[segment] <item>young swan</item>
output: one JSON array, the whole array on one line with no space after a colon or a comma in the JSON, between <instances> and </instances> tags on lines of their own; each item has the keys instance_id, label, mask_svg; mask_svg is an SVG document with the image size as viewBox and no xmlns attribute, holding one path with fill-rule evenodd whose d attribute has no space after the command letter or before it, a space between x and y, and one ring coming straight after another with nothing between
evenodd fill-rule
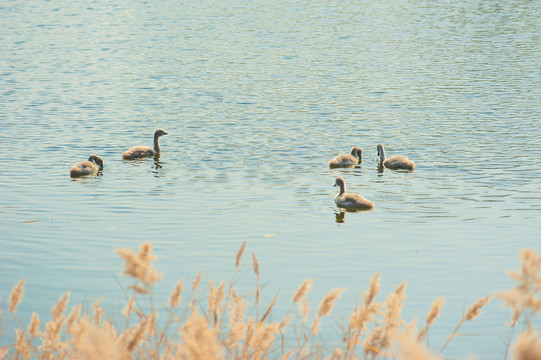
<instances>
[{"instance_id":1,"label":"young swan","mask_svg":"<svg viewBox=\"0 0 541 360\"><path fill-rule=\"evenodd\" d=\"M384 148L382 144L378 144L377 147L380 164L389 169L395 169L393 170L401 169L413 171L415 169L415 165L413 161L409 160L406 156L393 156L385 160L385 155Z\"/></svg>"},{"instance_id":2,"label":"young swan","mask_svg":"<svg viewBox=\"0 0 541 360\"><path fill-rule=\"evenodd\" d=\"M337 206L348 209L363 210L368 210L374 208L374 203L366 199L360 195L352 193L346 193L345 180L341 177L337 177L334 186L339 186L340 190L335 198L335 202Z\"/></svg>"},{"instance_id":3,"label":"young swan","mask_svg":"<svg viewBox=\"0 0 541 360\"><path fill-rule=\"evenodd\" d=\"M353 147L350 152L350 154L346 154L340 155L336 157L329 162L329 167L332 168L344 167L348 167L356 165L360 163L362 158L362 152L363 150L359 147Z\"/></svg>"},{"instance_id":4,"label":"young swan","mask_svg":"<svg viewBox=\"0 0 541 360\"><path fill-rule=\"evenodd\" d=\"M103 168L103 162L102 158L96 155L92 154L88 159L88 161L84 161L80 162L73 166L70 170L70 177L79 177L81 176L97 174L98 170Z\"/></svg>"},{"instance_id":5,"label":"young swan","mask_svg":"<svg viewBox=\"0 0 541 360\"><path fill-rule=\"evenodd\" d=\"M137 146L133 147L128 150L123 152L122 155L123 159L128 160L154 156L161 154L161 149L159 143L159 137L168 134L161 129L157 129L154 134L154 149L149 147Z\"/></svg>"}]
</instances>

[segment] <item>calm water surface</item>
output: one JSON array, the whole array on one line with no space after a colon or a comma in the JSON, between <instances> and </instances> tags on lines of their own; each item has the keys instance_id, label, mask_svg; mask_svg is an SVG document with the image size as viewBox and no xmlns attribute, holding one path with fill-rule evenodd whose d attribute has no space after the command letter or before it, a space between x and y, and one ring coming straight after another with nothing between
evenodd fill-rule
<instances>
[{"instance_id":1,"label":"calm water surface","mask_svg":"<svg viewBox=\"0 0 541 360\"><path fill-rule=\"evenodd\" d=\"M431 342L437 350L456 326L465 308L479 298L513 286L505 273L519 267L517 252L527 246L541 253L541 4L537 1L385 1L381 2L313 1L132 2L6 1L0 3L0 213L0 294L5 302L11 288L20 278L26 278L26 295L18 313L25 323L35 309L46 319L50 308L67 288L72 290L71 304L91 302L105 295L104 307L113 312L123 307L121 264L113 250L152 242L159 260L155 266L166 275L154 291L163 302L180 276L190 282L201 268L216 282L231 278L236 251L247 238L247 251L258 258L267 303L278 293L277 316L288 309L293 291L307 278L316 279L309 299L315 308L324 294L336 287L347 287L333 315L338 321L345 318L374 273L381 270L382 292L385 296L404 280L408 282L404 319L424 318L433 300L444 295L446 302L441 316L431 330ZM510 314L495 300L474 323L462 327L469 336L455 338L443 354L456 359L476 352L481 359L503 358L510 331L504 325ZM375 211L340 215L334 203L334 176L344 176L349 189L375 202ZM388 155L402 154L417 162L415 173L376 172L376 143L385 143ZM120 153L133 145L152 145L152 132L164 128L160 160L122 161ZM93 153L103 156L105 167L101 175L75 181L69 178L69 168ZM365 149L361 167L330 171L326 162L356 145ZM241 270L240 292L249 292L256 283L247 260ZM338 339L338 328L332 321L320 340Z\"/></svg>"}]
</instances>

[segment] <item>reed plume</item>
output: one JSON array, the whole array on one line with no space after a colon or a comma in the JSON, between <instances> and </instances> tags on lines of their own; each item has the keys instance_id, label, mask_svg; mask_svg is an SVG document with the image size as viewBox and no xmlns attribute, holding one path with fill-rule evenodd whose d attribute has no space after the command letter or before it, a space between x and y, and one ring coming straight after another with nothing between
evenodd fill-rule
<instances>
[{"instance_id":1,"label":"reed plume","mask_svg":"<svg viewBox=\"0 0 541 360\"><path fill-rule=\"evenodd\" d=\"M256 311L258 308L260 298L260 294L259 275L259 265L257 259L253 253L252 256L252 266L254 273L256 276L256 292L255 301Z\"/></svg>"},{"instance_id":2,"label":"reed plume","mask_svg":"<svg viewBox=\"0 0 541 360\"><path fill-rule=\"evenodd\" d=\"M67 324L67 328L66 330L68 334L74 335L74 331L78 322L80 318L80 314L82 307L81 303L73 308L68 316Z\"/></svg>"},{"instance_id":3,"label":"reed plume","mask_svg":"<svg viewBox=\"0 0 541 360\"><path fill-rule=\"evenodd\" d=\"M183 342L180 348L181 354L188 360L218 360L223 359L222 351L215 339L215 335L213 331L209 329L207 321L194 310L182 330L182 338Z\"/></svg>"},{"instance_id":4,"label":"reed plume","mask_svg":"<svg viewBox=\"0 0 541 360\"><path fill-rule=\"evenodd\" d=\"M311 286L313 282L313 279L306 279L296 291L294 294L293 298L292 298L294 303L297 303L306 296L307 293L311 290Z\"/></svg>"},{"instance_id":5,"label":"reed plume","mask_svg":"<svg viewBox=\"0 0 541 360\"><path fill-rule=\"evenodd\" d=\"M405 334L395 336L396 348L397 346L396 352L397 358L401 360L433 360L438 358L429 352L430 351L419 342L414 340L409 336Z\"/></svg>"},{"instance_id":6,"label":"reed plume","mask_svg":"<svg viewBox=\"0 0 541 360\"><path fill-rule=\"evenodd\" d=\"M139 254L135 254L131 249L120 249L116 250L117 254L124 260L124 275L135 279L141 282L147 288L155 284L161 277L150 261L154 261L158 258L152 254L152 246L150 243L146 243L140 246ZM143 294L145 290L133 288L141 291Z\"/></svg>"},{"instance_id":7,"label":"reed plume","mask_svg":"<svg viewBox=\"0 0 541 360\"><path fill-rule=\"evenodd\" d=\"M127 349L122 347L121 343L117 341L117 337L115 333L111 331L111 328L96 325L87 318L82 318L79 323L78 335L74 338L73 343L76 351L81 354L82 358L90 360L99 360L103 359L120 360L129 359L129 353Z\"/></svg>"},{"instance_id":8,"label":"reed plume","mask_svg":"<svg viewBox=\"0 0 541 360\"><path fill-rule=\"evenodd\" d=\"M103 301L104 297L102 296L98 301L94 302L92 306L92 310L94 315L94 323L98 326L104 313L102 309L100 307L101 302Z\"/></svg>"},{"instance_id":9,"label":"reed plume","mask_svg":"<svg viewBox=\"0 0 541 360\"><path fill-rule=\"evenodd\" d=\"M541 292L541 256L537 255L532 249L524 249L520 251L521 267L520 271L509 272L509 276L516 281L517 285L514 289L497 293L494 296L502 299L506 305L512 307L513 313L509 326L515 326L525 310L530 310L530 321L536 313L541 311L541 300L537 293Z\"/></svg>"},{"instance_id":10,"label":"reed plume","mask_svg":"<svg viewBox=\"0 0 541 360\"><path fill-rule=\"evenodd\" d=\"M235 268L238 269L241 261L242 256L246 247L246 245L247 241L245 240L242 245L237 252L236 257L236 259Z\"/></svg>"},{"instance_id":11,"label":"reed plume","mask_svg":"<svg viewBox=\"0 0 541 360\"><path fill-rule=\"evenodd\" d=\"M28 331L31 336L31 337L35 337L39 336L40 332L39 329L40 321L39 317L36 312L33 312L31 320L28 327Z\"/></svg>"},{"instance_id":12,"label":"reed plume","mask_svg":"<svg viewBox=\"0 0 541 360\"><path fill-rule=\"evenodd\" d=\"M331 313L334 306L335 301L339 298L341 294L345 289L346 288L339 288L333 290L326 295L322 301L318 309L318 316L330 316Z\"/></svg>"},{"instance_id":13,"label":"reed plume","mask_svg":"<svg viewBox=\"0 0 541 360\"><path fill-rule=\"evenodd\" d=\"M16 339L15 345L15 349L16 357L18 358L25 359L29 359L30 357L31 348L27 342L25 335L25 332L17 328L16 331L15 329L16 333L15 339Z\"/></svg>"},{"instance_id":14,"label":"reed plume","mask_svg":"<svg viewBox=\"0 0 541 360\"><path fill-rule=\"evenodd\" d=\"M8 308L9 312L14 313L16 312L18 306L22 300L24 296L24 285L25 279L21 279L13 288L10 294L8 302Z\"/></svg>"},{"instance_id":15,"label":"reed plume","mask_svg":"<svg viewBox=\"0 0 541 360\"><path fill-rule=\"evenodd\" d=\"M465 316L465 320L470 321L474 319L480 315L481 313L482 308L490 301L490 297L483 297L473 304L468 310Z\"/></svg>"},{"instance_id":16,"label":"reed plume","mask_svg":"<svg viewBox=\"0 0 541 360\"><path fill-rule=\"evenodd\" d=\"M324 296L310 324L307 323L310 307L307 297L314 279L305 280L292 296L292 302L299 306L300 315L287 313L276 321L272 319L277 297L272 300L261 317L258 316L260 267L256 257L252 255L251 264L257 280L256 291L240 296L234 288L234 277L229 285L223 280L217 287L210 279L207 300L208 312L206 318L196 309L206 307L197 297L203 270L199 272L192 283L191 302L182 303L184 280L180 279L170 293L165 311L169 316L163 328L157 328L157 310L136 306L136 297L144 293L150 294L153 284L159 277L151 262L155 260L150 244L144 244L137 255L129 250L118 250L120 257L125 260L124 269L126 275L135 279L131 296L122 312L126 319L125 328L112 323L111 318L100 306L103 297L97 301L85 312L82 305L77 305L67 314L70 292L66 291L51 309L51 320L42 325L37 313L33 313L28 327L15 328L11 345L0 347L0 359L111 359L115 360L142 359L170 360L183 359L308 359L359 359L363 354L355 349L359 345L363 346L365 359L393 358L403 360L415 360L441 359L441 355L433 355L423 343L431 326L440 314L444 300L440 298L433 302L426 316L426 322L419 332L415 319L407 323L402 318L402 308L406 297L405 293L406 283L402 283L382 302L375 301L380 289L380 274L376 273L371 279L368 291L361 294L360 299L343 326L343 336L334 343L319 344L315 339L322 327L322 316L331 316L337 300L345 289L334 289ZM514 360L541 359L541 338L534 328L533 318L541 309L541 300L538 295L541 290L541 258L531 250L523 250L520 255L522 263L521 270L510 274L518 284L513 290L496 294L513 309L513 321L518 320L521 314L528 314L526 321L527 330L520 334L511 349ZM483 297L470 306L440 351L442 352L464 323L476 319L491 298ZM14 314L24 295L24 279L13 287L8 302L8 310ZM234 275L238 270L246 245L245 241L236 254ZM291 344L285 331L295 331L297 344ZM0 341L5 327L0 309ZM13 315L10 321L19 322ZM129 321L136 322L129 328ZM175 331L167 326L176 326Z\"/></svg>"},{"instance_id":17,"label":"reed plume","mask_svg":"<svg viewBox=\"0 0 541 360\"><path fill-rule=\"evenodd\" d=\"M439 315L444 302L444 298L440 296L440 298L433 302L431 308L428 313L426 319L426 323L425 325L419 333L417 339L418 342L421 342L424 338L429 328L435 320Z\"/></svg>"},{"instance_id":18,"label":"reed plume","mask_svg":"<svg viewBox=\"0 0 541 360\"><path fill-rule=\"evenodd\" d=\"M361 335L367 330L366 325L373 322L377 313L380 311L382 304L373 302L380 289L380 275L378 271L370 280L369 292L363 295L364 300L364 304L357 305L349 317L349 325L343 338L344 338L345 347L344 358L348 359L354 356L356 347L360 342ZM366 349L369 344L368 338L364 345Z\"/></svg>"},{"instance_id":19,"label":"reed plume","mask_svg":"<svg viewBox=\"0 0 541 360\"><path fill-rule=\"evenodd\" d=\"M69 302L70 291L68 290L62 295L54 306L51 310L50 314L53 321L57 321L63 316L67 306L68 300Z\"/></svg>"},{"instance_id":20,"label":"reed plume","mask_svg":"<svg viewBox=\"0 0 541 360\"><path fill-rule=\"evenodd\" d=\"M439 352L441 354L445 348L456 334L465 321L471 321L477 317L481 314L481 310L489 301L491 297L483 297L475 302L472 306L469 307L466 313L462 318L457 326L447 340Z\"/></svg>"},{"instance_id":21,"label":"reed plume","mask_svg":"<svg viewBox=\"0 0 541 360\"><path fill-rule=\"evenodd\" d=\"M536 360L541 359L541 338L537 332L536 332L530 327L528 330L522 333L514 344L512 350L514 355L513 360Z\"/></svg>"},{"instance_id":22,"label":"reed plume","mask_svg":"<svg viewBox=\"0 0 541 360\"><path fill-rule=\"evenodd\" d=\"M170 295L168 302L171 308L175 308L179 306L181 302L181 294L183 290L183 278L180 278L180 279L175 286Z\"/></svg>"},{"instance_id":23,"label":"reed plume","mask_svg":"<svg viewBox=\"0 0 541 360\"><path fill-rule=\"evenodd\" d=\"M378 272L371 278L370 282L370 286L368 294L365 295L365 303L366 305L372 303L375 297L379 292L380 288L380 273Z\"/></svg>"},{"instance_id":24,"label":"reed plume","mask_svg":"<svg viewBox=\"0 0 541 360\"><path fill-rule=\"evenodd\" d=\"M135 301L135 292L130 298L126 306L121 312L121 314L125 316L128 320L133 309Z\"/></svg>"},{"instance_id":25,"label":"reed plume","mask_svg":"<svg viewBox=\"0 0 541 360\"><path fill-rule=\"evenodd\" d=\"M192 288L191 290L193 294L197 288L198 289L201 279L203 271L203 269L201 269L194 279L192 286Z\"/></svg>"}]
</instances>

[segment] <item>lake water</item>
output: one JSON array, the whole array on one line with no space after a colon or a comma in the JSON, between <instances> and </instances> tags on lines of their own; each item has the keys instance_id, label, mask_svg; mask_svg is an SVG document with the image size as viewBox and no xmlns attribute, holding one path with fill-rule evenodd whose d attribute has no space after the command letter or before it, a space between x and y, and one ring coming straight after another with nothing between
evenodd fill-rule
<instances>
[{"instance_id":1,"label":"lake water","mask_svg":"<svg viewBox=\"0 0 541 360\"><path fill-rule=\"evenodd\" d=\"M159 259L155 266L165 274L154 294L164 302L180 275L190 282L202 267L215 283L232 277L237 248L247 239L247 252L238 289L247 293L256 286L248 256L253 253L259 261L265 303L278 294L275 317L289 308L294 290L307 278L315 279L309 299L314 308L331 288L347 287L332 316L339 322L345 318L375 272L381 271L383 296L403 281L408 282L404 319L419 318L419 327L435 298L446 297L442 313L429 333L432 346L437 351L457 324L466 308L479 298L514 286L505 273L519 268L518 251L526 246L541 252L541 1L257 1L145 2L3 1L0 5L0 238L0 293L3 309L12 286L21 278L26 278L26 293L18 315L26 322L34 309L45 319L50 308L67 288L72 290L71 304L88 303L105 295L104 307L112 313L125 305L117 280L128 284L121 276L122 266L113 249L137 247L150 240ZM511 330L504 325L511 314L496 300L486 306L481 317L461 329L467 336L454 338L443 354L454 359L477 353L480 359L503 358ZM343 176L349 189L375 202L374 211L341 215L334 203L334 177ZM152 133L159 127L169 133L161 138L162 154L159 160L123 161L120 153L134 145L152 145ZM417 164L414 172L377 171L376 143L385 143L387 155L405 154ZM106 163L102 175L76 181L69 178L69 168L96 152ZM331 171L327 161L357 145L365 149L361 167ZM331 321L321 341L332 341L340 329Z\"/></svg>"}]
</instances>

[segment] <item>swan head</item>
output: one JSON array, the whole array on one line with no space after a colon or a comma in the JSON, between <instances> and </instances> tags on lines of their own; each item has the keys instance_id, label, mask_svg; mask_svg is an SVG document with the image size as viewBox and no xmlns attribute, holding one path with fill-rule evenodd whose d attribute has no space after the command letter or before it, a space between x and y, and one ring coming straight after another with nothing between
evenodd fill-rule
<instances>
[{"instance_id":1,"label":"swan head","mask_svg":"<svg viewBox=\"0 0 541 360\"><path fill-rule=\"evenodd\" d=\"M363 152L362 148L358 147L353 147L350 152L351 155L355 156L360 160L362 157L362 152Z\"/></svg>"},{"instance_id":2,"label":"swan head","mask_svg":"<svg viewBox=\"0 0 541 360\"><path fill-rule=\"evenodd\" d=\"M167 133L161 129L157 129L154 134L155 137L159 137L165 135L167 135Z\"/></svg>"},{"instance_id":3,"label":"swan head","mask_svg":"<svg viewBox=\"0 0 541 360\"><path fill-rule=\"evenodd\" d=\"M93 154L89 156L88 161L92 162L99 166L101 168L103 168L103 162L102 158L94 154Z\"/></svg>"},{"instance_id":4,"label":"swan head","mask_svg":"<svg viewBox=\"0 0 541 360\"><path fill-rule=\"evenodd\" d=\"M334 183L333 187L339 186L341 187L345 186L345 180L341 177L336 177L335 184Z\"/></svg>"},{"instance_id":5,"label":"swan head","mask_svg":"<svg viewBox=\"0 0 541 360\"><path fill-rule=\"evenodd\" d=\"M383 152L383 146L382 144L378 144L377 146L378 156L382 156L381 155Z\"/></svg>"}]
</instances>

